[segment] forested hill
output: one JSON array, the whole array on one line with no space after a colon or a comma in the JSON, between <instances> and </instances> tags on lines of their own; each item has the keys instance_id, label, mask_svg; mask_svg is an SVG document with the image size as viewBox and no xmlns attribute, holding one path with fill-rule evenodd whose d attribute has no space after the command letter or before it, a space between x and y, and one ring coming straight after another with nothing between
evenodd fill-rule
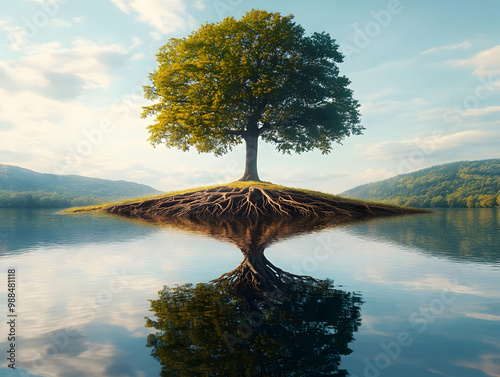
<instances>
[{"instance_id":1,"label":"forested hill","mask_svg":"<svg viewBox=\"0 0 500 377\"><path fill-rule=\"evenodd\" d=\"M408 174L398 176L382 181L356 187L341 194L343 196L360 199L379 201L394 204L415 207L500 207L500 159L491 159L478 161L465 161L436 166Z\"/></svg>"},{"instance_id":2,"label":"forested hill","mask_svg":"<svg viewBox=\"0 0 500 377\"><path fill-rule=\"evenodd\" d=\"M125 181L116 181L92 178L74 175L59 175L38 173L31 170L9 165L0 164L0 207L11 206L36 207L65 207L98 204L121 199L160 194L160 192L149 186Z\"/></svg>"}]
</instances>

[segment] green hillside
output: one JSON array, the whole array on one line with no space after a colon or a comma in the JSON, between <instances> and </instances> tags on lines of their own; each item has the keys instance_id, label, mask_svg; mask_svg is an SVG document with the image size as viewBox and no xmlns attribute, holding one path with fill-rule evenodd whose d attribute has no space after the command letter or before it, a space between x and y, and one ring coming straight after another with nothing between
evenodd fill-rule
<instances>
[{"instance_id":1,"label":"green hillside","mask_svg":"<svg viewBox=\"0 0 500 377\"><path fill-rule=\"evenodd\" d=\"M44 174L14 166L0 164L0 207L12 207L16 206L27 207L61 207L91 205L117 200L150 195L157 195L162 193L149 186L125 181L116 181L92 178L74 175L66 175Z\"/></svg>"},{"instance_id":2,"label":"green hillside","mask_svg":"<svg viewBox=\"0 0 500 377\"><path fill-rule=\"evenodd\" d=\"M500 206L500 159L491 159L478 161L462 161L433 167L381 181L356 187L340 194L347 197L366 200L374 200L399 205L415 207L481 207L488 208Z\"/></svg>"}]
</instances>

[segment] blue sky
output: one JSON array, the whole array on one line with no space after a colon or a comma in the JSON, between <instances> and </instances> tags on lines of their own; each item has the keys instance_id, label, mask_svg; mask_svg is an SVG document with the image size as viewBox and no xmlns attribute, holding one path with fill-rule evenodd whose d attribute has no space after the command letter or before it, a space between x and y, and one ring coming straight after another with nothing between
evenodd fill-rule
<instances>
[{"instance_id":1,"label":"blue sky","mask_svg":"<svg viewBox=\"0 0 500 377\"><path fill-rule=\"evenodd\" d=\"M499 157L500 121L500 2L389 0L380 1L318 0L314 1L206 0L0 0L0 163L16 165L46 173L72 174L145 183L164 191L237 180L242 174L244 165L244 148L237 148L223 157L150 146L146 127L153 119L140 119L141 106L148 105L142 96L142 85L147 84L147 74L156 68L155 53L169 38L185 36L204 22L217 22L228 16L238 18L253 8L292 14L308 33L326 31L335 39L346 56L339 69L350 79L355 98L360 102L364 135L354 136L335 146L329 155L313 152L290 156L280 154L270 145L260 143L258 166L261 179L287 185L338 193L355 186L446 162Z\"/></svg>"}]
</instances>

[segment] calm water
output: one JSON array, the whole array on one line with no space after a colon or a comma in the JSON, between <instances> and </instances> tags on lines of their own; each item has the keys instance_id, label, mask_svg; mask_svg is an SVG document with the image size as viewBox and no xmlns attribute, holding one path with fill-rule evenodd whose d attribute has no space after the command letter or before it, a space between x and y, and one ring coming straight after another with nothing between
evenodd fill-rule
<instances>
[{"instance_id":1,"label":"calm water","mask_svg":"<svg viewBox=\"0 0 500 377\"><path fill-rule=\"evenodd\" d=\"M348 334L350 353L340 349L339 339L328 352L340 355L340 368L353 376L416 376L500 376L500 211L496 209L448 209L429 214L376 220L320 230L275 242L266 248L265 255L275 266L294 274L310 275L318 279L333 279L336 291L328 297L337 300L324 311L337 316L351 304L352 297L358 297L364 302L358 305L361 324L357 327L335 317L331 330L324 330L325 339L335 332ZM15 268L17 276L17 307L16 372L8 368L5 356L0 361L0 376L160 376L162 360L169 360L168 354L156 359L150 353L161 348L146 347L148 334L172 335L164 328L146 327L146 317L155 320L151 305L165 285L205 283L237 267L244 257L229 236L225 242L194 230L188 231L93 214L63 215L51 210L0 209L1 322L0 339L2 354L6 355L8 330L6 322L7 268ZM281 349L296 352L299 337L290 345L266 316L267 323L251 321L251 333L268 326L265 334L273 337ZM308 317L297 317L310 328L319 323L327 323L331 318L319 318L317 313ZM209 346L192 345L193 352L212 347L218 330L214 330ZM216 353L231 361L231 350L220 348ZM156 313L163 311L161 300L156 302ZM308 342L319 337L308 333L304 339ZM309 343L302 348L307 355ZM227 317L229 312L225 311L219 317ZM209 319L210 327L217 323Z\"/></svg>"}]
</instances>

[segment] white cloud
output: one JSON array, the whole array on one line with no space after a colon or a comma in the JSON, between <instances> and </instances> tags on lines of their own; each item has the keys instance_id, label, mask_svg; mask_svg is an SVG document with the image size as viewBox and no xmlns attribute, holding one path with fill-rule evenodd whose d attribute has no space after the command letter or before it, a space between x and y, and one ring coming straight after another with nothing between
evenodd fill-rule
<instances>
[{"instance_id":1,"label":"white cloud","mask_svg":"<svg viewBox=\"0 0 500 377\"><path fill-rule=\"evenodd\" d=\"M500 355L496 349L495 352L486 354L482 354L478 356L479 360L475 361L463 361L458 364L460 365L473 370L477 370L481 371L483 375L487 376L496 377L500 377L498 366L498 360L500 359Z\"/></svg>"},{"instance_id":2,"label":"white cloud","mask_svg":"<svg viewBox=\"0 0 500 377\"><path fill-rule=\"evenodd\" d=\"M490 297L495 294L491 291L481 291L472 286L459 284L458 280L452 281L449 280L440 275L427 274L417 279L409 281L402 281L398 283L414 290L429 292L432 291L443 291L452 292L458 295L465 294L487 297Z\"/></svg>"},{"instance_id":3,"label":"white cloud","mask_svg":"<svg viewBox=\"0 0 500 377\"><path fill-rule=\"evenodd\" d=\"M417 119L418 120L426 120L443 119L443 115L450 111L450 107L434 107L436 108L432 108L419 112Z\"/></svg>"},{"instance_id":4,"label":"white cloud","mask_svg":"<svg viewBox=\"0 0 500 377\"><path fill-rule=\"evenodd\" d=\"M200 10L204 10L206 8L206 4L205 4L204 0L197 0L195 4L195 7Z\"/></svg>"},{"instance_id":5,"label":"white cloud","mask_svg":"<svg viewBox=\"0 0 500 377\"><path fill-rule=\"evenodd\" d=\"M490 321L496 321L500 322L500 316L498 315L491 314L487 313L465 313L466 316L472 318Z\"/></svg>"},{"instance_id":6,"label":"white cloud","mask_svg":"<svg viewBox=\"0 0 500 377\"><path fill-rule=\"evenodd\" d=\"M463 112L463 116L467 117L471 117L472 116L477 117L487 115L494 113L500 112L500 106L491 106L484 108L470 109L466 110Z\"/></svg>"},{"instance_id":7,"label":"white cloud","mask_svg":"<svg viewBox=\"0 0 500 377\"><path fill-rule=\"evenodd\" d=\"M101 344L98 342L90 342L84 339L82 335L69 337L62 330L52 334L49 333L42 335L38 338L29 338L25 339L23 353L28 356L23 360L24 366L28 368L37 375L56 377L71 375L82 375L86 374L97 375L107 375L107 367L111 364L111 360L116 359L121 351L117 347L111 344ZM43 342L51 336L58 336L62 339L56 339L59 343L49 341ZM66 339L71 340L66 347L62 347ZM75 348L75 355L73 353L71 348Z\"/></svg>"},{"instance_id":8,"label":"white cloud","mask_svg":"<svg viewBox=\"0 0 500 377\"><path fill-rule=\"evenodd\" d=\"M426 106L430 105L429 101L423 98L414 98L410 101L414 104L420 106Z\"/></svg>"},{"instance_id":9,"label":"white cloud","mask_svg":"<svg viewBox=\"0 0 500 377\"><path fill-rule=\"evenodd\" d=\"M64 161L68 152L68 147L74 148L77 143L84 138L81 133L85 129L96 126L95 122L101 114L99 110L94 108L94 112L90 112L85 104L72 101L64 102L49 98L37 93L25 90L14 92L0 88L0 95L2 99L0 106L0 112L3 118L7 119L15 127L2 132L2 146L8 150L13 157L13 161L4 161L17 164L16 160L21 156L26 156L29 160L29 167L39 171L55 173L51 166L57 161ZM63 155L62 159L57 159L59 152Z\"/></svg>"},{"instance_id":10,"label":"white cloud","mask_svg":"<svg viewBox=\"0 0 500 377\"><path fill-rule=\"evenodd\" d=\"M371 182L383 180L393 177L397 174L396 173L386 168L380 168L378 169L370 168L360 172L354 172L349 175L349 181L353 183L352 187L357 186L363 184L367 182Z\"/></svg>"},{"instance_id":11,"label":"white cloud","mask_svg":"<svg viewBox=\"0 0 500 377\"><path fill-rule=\"evenodd\" d=\"M471 47L472 43L468 40L465 41L460 43L445 46L435 47L432 48L421 52L421 54L427 54L434 53L440 51L448 50L467 49Z\"/></svg>"},{"instance_id":12,"label":"white cloud","mask_svg":"<svg viewBox=\"0 0 500 377\"><path fill-rule=\"evenodd\" d=\"M213 169L204 169L188 167L183 165L173 169L170 169L162 174L162 177L159 182L160 189L164 189L166 191L171 191L193 187L216 184L226 183L228 180L224 174L219 170Z\"/></svg>"},{"instance_id":13,"label":"white cloud","mask_svg":"<svg viewBox=\"0 0 500 377\"><path fill-rule=\"evenodd\" d=\"M3 87L12 91L28 90L42 93L48 97L68 99L76 97L85 89L105 88L110 86L113 80L116 67L125 62L128 58L129 49L116 44L107 45L99 44L83 38L79 38L74 41L70 47L65 47L59 42L35 45L31 45L29 49L24 50L25 56L16 60L0 61L0 76L3 82Z\"/></svg>"},{"instance_id":14,"label":"white cloud","mask_svg":"<svg viewBox=\"0 0 500 377\"><path fill-rule=\"evenodd\" d=\"M446 114L450 115L459 116L462 118L479 117L496 113L500 111L500 106L490 106L482 108L462 109L458 109L449 107L438 107L429 109L421 112L418 116L417 120L433 120L437 119L446 120ZM449 112L452 111L452 114Z\"/></svg>"},{"instance_id":15,"label":"white cloud","mask_svg":"<svg viewBox=\"0 0 500 377\"><path fill-rule=\"evenodd\" d=\"M138 60L142 60L144 57L145 56L144 53L137 53L135 54L129 59L133 61Z\"/></svg>"},{"instance_id":16,"label":"white cloud","mask_svg":"<svg viewBox=\"0 0 500 377\"><path fill-rule=\"evenodd\" d=\"M493 140L498 140L499 133L494 131L474 130L470 130L442 136L437 130L435 136L421 137L417 137L409 140L387 141L375 144L367 148L365 154L369 160L395 160L409 157L413 152L430 156L437 152L447 151L459 148L466 148L467 146L490 143Z\"/></svg>"},{"instance_id":17,"label":"white cloud","mask_svg":"<svg viewBox=\"0 0 500 377\"><path fill-rule=\"evenodd\" d=\"M49 24L54 27L59 27L63 28L65 27L69 27L72 25L67 21L62 19L56 18L52 18L51 20L50 18Z\"/></svg>"},{"instance_id":18,"label":"white cloud","mask_svg":"<svg viewBox=\"0 0 500 377\"><path fill-rule=\"evenodd\" d=\"M130 51L131 50L141 45L142 44L142 40L140 38L132 36L132 43L130 47Z\"/></svg>"},{"instance_id":19,"label":"white cloud","mask_svg":"<svg viewBox=\"0 0 500 377\"><path fill-rule=\"evenodd\" d=\"M22 27L14 25L10 22L6 20L0 20L0 28L5 34L9 42L9 49L12 51L21 51L26 43L25 35L25 31Z\"/></svg>"},{"instance_id":20,"label":"white cloud","mask_svg":"<svg viewBox=\"0 0 500 377\"><path fill-rule=\"evenodd\" d=\"M0 62L0 73L2 83L0 108L2 132L2 158L4 162L17 165L22 160L25 167L48 173L64 173L96 175L103 178L110 178L111 173L108 168L123 174L114 179L122 179L127 177L128 158L131 150L143 153L153 148L148 145L144 121L139 119L141 99L138 94L125 97L123 102L115 103L117 97L109 96L109 89L93 91L93 96L105 96L101 104L89 104L75 95L84 90L86 82L78 77L79 73L86 80L87 69L94 70L87 73L98 76L90 76L87 82L94 85L113 81L112 64L103 62L100 56L108 56L116 49L92 45L80 44L81 49L67 51L60 46L43 49L38 53L19 60L16 65L8 61ZM105 119L109 119L115 128L107 133L101 132L97 142L92 142L92 150L88 152L83 144L88 144L88 132L98 132L100 124ZM70 57L83 58L80 54L88 57L90 66L73 65ZM72 90L70 83L71 77L80 79ZM56 69L65 69L64 73L50 71L52 63ZM135 125L139 127L128 126L131 121ZM126 141L136 145L126 146ZM59 76L60 86L55 85ZM96 49L95 54L88 51ZM79 149L84 151L77 153Z\"/></svg>"},{"instance_id":21,"label":"white cloud","mask_svg":"<svg viewBox=\"0 0 500 377\"><path fill-rule=\"evenodd\" d=\"M484 50L478 53L472 58L455 61L454 64L458 66L471 67L474 69L473 73L478 76L484 77L500 75L500 45Z\"/></svg>"},{"instance_id":22,"label":"white cloud","mask_svg":"<svg viewBox=\"0 0 500 377\"><path fill-rule=\"evenodd\" d=\"M156 39L160 38L162 35L185 30L196 26L196 21L188 12L185 1L178 0L111 0L123 13L128 14L134 13L137 14L137 20L148 24L157 31L151 34ZM194 5L196 9L203 9L204 4L203 1L197 0Z\"/></svg>"},{"instance_id":23,"label":"white cloud","mask_svg":"<svg viewBox=\"0 0 500 377\"><path fill-rule=\"evenodd\" d=\"M88 19L84 16L77 16L79 17L74 17L72 20L76 23L82 23L86 21Z\"/></svg>"},{"instance_id":24,"label":"white cloud","mask_svg":"<svg viewBox=\"0 0 500 377\"><path fill-rule=\"evenodd\" d=\"M400 111L404 106L407 106L407 102L400 101L396 100L381 100L379 101L366 101L362 102L360 109L361 114L366 115L381 114L392 113L398 110Z\"/></svg>"}]
</instances>

